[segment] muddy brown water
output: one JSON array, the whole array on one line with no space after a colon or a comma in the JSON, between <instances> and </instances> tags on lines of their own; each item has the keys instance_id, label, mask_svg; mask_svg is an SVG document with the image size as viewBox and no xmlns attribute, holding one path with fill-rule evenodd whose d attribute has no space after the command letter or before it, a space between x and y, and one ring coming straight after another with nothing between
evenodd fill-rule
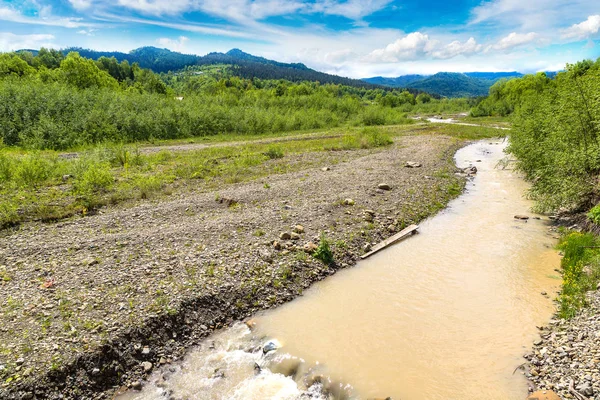
<instances>
[{"instance_id":1,"label":"muddy brown water","mask_svg":"<svg viewBox=\"0 0 600 400\"><path fill-rule=\"evenodd\" d=\"M142 392L130 392L120 399L345 399L392 398L397 400L474 399L522 399L526 397L527 383L520 372L513 373L537 335L537 327L548 322L554 309L551 299L541 292L553 294L561 283L556 272L560 262L546 220L517 221L514 214L528 214L532 203L524 198L528 186L513 170L498 168L498 164L505 156L503 142L477 142L456 152L457 166L476 165L480 173L468 184L466 192L441 213L420 225L420 233L371 257L357 265L313 286L301 298L256 317L256 328L251 332L243 323L217 333L196 349L191 350L183 362L155 372Z\"/></svg>"}]
</instances>

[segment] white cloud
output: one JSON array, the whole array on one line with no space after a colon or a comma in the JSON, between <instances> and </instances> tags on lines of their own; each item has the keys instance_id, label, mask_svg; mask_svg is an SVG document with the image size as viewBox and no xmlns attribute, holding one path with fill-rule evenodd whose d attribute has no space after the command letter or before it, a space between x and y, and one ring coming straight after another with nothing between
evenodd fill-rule
<instances>
[{"instance_id":1,"label":"white cloud","mask_svg":"<svg viewBox=\"0 0 600 400\"><path fill-rule=\"evenodd\" d=\"M352 49L346 48L347 49L338 50L326 53L324 59L327 63L334 64L341 64L358 59L359 56Z\"/></svg>"},{"instance_id":2,"label":"white cloud","mask_svg":"<svg viewBox=\"0 0 600 400\"><path fill-rule=\"evenodd\" d=\"M538 39L538 34L534 32L530 32L525 34L521 34L513 32L508 35L497 42L492 48L498 50L507 50L523 45L530 43Z\"/></svg>"},{"instance_id":3,"label":"white cloud","mask_svg":"<svg viewBox=\"0 0 600 400\"><path fill-rule=\"evenodd\" d=\"M350 19L357 20L361 19L378 11L390 4L393 0L349 0L345 1L323 0L321 1L317 1L312 8L312 12L320 12L325 14L342 16Z\"/></svg>"},{"instance_id":4,"label":"white cloud","mask_svg":"<svg viewBox=\"0 0 600 400\"><path fill-rule=\"evenodd\" d=\"M149 14L158 15L165 14L170 15L192 10L194 7L194 3L190 0L118 0L119 5L145 13Z\"/></svg>"},{"instance_id":5,"label":"white cloud","mask_svg":"<svg viewBox=\"0 0 600 400\"><path fill-rule=\"evenodd\" d=\"M79 10L84 10L90 8L92 4L92 0L69 0L69 2L74 9Z\"/></svg>"},{"instance_id":6,"label":"white cloud","mask_svg":"<svg viewBox=\"0 0 600 400\"><path fill-rule=\"evenodd\" d=\"M92 26L94 24L85 23L79 18L73 18L57 17L50 15L50 10L46 7L40 8L39 17L33 17L25 16L13 9L6 7L0 7L0 20L24 24L55 26L69 28L78 28Z\"/></svg>"},{"instance_id":7,"label":"white cloud","mask_svg":"<svg viewBox=\"0 0 600 400\"><path fill-rule=\"evenodd\" d=\"M317 0L313 2L307 2L299 0L118 0L118 5L150 15L174 15L194 11L201 11L210 15L221 17L231 21L243 23L248 23L274 16L290 15L294 13L309 14L320 13L328 15L336 15L355 20L359 20L373 13L382 9L392 2L392 0ZM93 2L99 0L69 0L74 8L79 10L89 8Z\"/></svg>"},{"instance_id":8,"label":"white cloud","mask_svg":"<svg viewBox=\"0 0 600 400\"><path fill-rule=\"evenodd\" d=\"M0 51L13 51L23 49L38 49L41 47L58 47L52 42L55 38L53 35L45 34L19 35L8 32L0 32Z\"/></svg>"},{"instance_id":9,"label":"white cloud","mask_svg":"<svg viewBox=\"0 0 600 400\"><path fill-rule=\"evenodd\" d=\"M77 31L77 35L78 34L86 36L95 36L94 33L95 31L96 33L97 29L93 29L89 28L91 29L84 29Z\"/></svg>"},{"instance_id":10,"label":"white cloud","mask_svg":"<svg viewBox=\"0 0 600 400\"><path fill-rule=\"evenodd\" d=\"M463 43L457 40L452 42L444 47L431 53L434 58L445 59L453 58L457 56L462 55L468 56L479 52L483 49L482 45L477 43L473 37L471 37Z\"/></svg>"},{"instance_id":11,"label":"white cloud","mask_svg":"<svg viewBox=\"0 0 600 400\"><path fill-rule=\"evenodd\" d=\"M477 24L482 23L506 29L534 31L544 31L553 32L557 29L575 21L581 21L582 16L590 15L598 11L598 3L594 0L492 0L484 1L478 6L472 9L470 24Z\"/></svg>"},{"instance_id":12,"label":"white cloud","mask_svg":"<svg viewBox=\"0 0 600 400\"><path fill-rule=\"evenodd\" d=\"M97 17L102 18L107 21L130 24L135 23L151 25L172 29L207 35L221 36L239 38L258 38L258 34L240 30L232 26L222 25L199 24L175 22L168 22L160 20L128 17L113 14L99 13Z\"/></svg>"},{"instance_id":13,"label":"white cloud","mask_svg":"<svg viewBox=\"0 0 600 400\"><path fill-rule=\"evenodd\" d=\"M570 39L581 40L589 38L592 36L597 34L600 30L600 15L590 15L586 20L578 24L575 24L568 28L563 30L561 37L564 39Z\"/></svg>"},{"instance_id":14,"label":"white cloud","mask_svg":"<svg viewBox=\"0 0 600 400\"><path fill-rule=\"evenodd\" d=\"M413 32L389 44L385 48L373 50L365 59L367 61L376 63L378 62L391 63L403 60L412 60L423 56L433 49L435 43L430 40L428 35L420 32Z\"/></svg>"},{"instance_id":15,"label":"white cloud","mask_svg":"<svg viewBox=\"0 0 600 400\"><path fill-rule=\"evenodd\" d=\"M482 51L483 47L472 37L463 42L456 40L444 46L439 40L432 39L426 34L419 32L413 32L391 43L384 48L373 50L364 60L368 62L377 63L391 63L429 57L439 59L448 59L456 57L460 55L468 56Z\"/></svg>"},{"instance_id":16,"label":"white cloud","mask_svg":"<svg viewBox=\"0 0 600 400\"><path fill-rule=\"evenodd\" d=\"M184 51L185 45L189 40L189 38L184 36L181 36L177 39L164 38L160 38L157 40L157 44L171 50L180 52Z\"/></svg>"}]
</instances>

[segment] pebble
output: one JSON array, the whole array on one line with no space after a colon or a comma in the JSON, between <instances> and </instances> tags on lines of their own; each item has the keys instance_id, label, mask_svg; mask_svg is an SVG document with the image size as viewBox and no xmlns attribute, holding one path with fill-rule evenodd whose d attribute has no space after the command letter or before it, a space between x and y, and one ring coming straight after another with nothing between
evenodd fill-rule
<instances>
[{"instance_id":1,"label":"pebble","mask_svg":"<svg viewBox=\"0 0 600 400\"><path fill-rule=\"evenodd\" d=\"M528 220L530 216L522 215L519 214L514 216L514 219L523 220Z\"/></svg>"},{"instance_id":2,"label":"pebble","mask_svg":"<svg viewBox=\"0 0 600 400\"><path fill-rule=\"evenodd\" d=\"M423 165L421 163L412 161L407 161L405 165L405 167L410 168L419 168Z\"/></svg>"},{"instance_id":3,"label":"pebble","mask_svg":"<svg viewBox=\"0 0 600 400\"><path fill-rule=\"evenodd\" d=\"M290 240L291 238L291 233L289 232L284 232L280 234L280 239L283 240Z\"/></svg>"},{"instance_id":4,"label":"pebble","mask_svg":"<svg viewBox=\"0 0 600 400\"><path fill-rule=\"evenodd\" d=\"M378 185L378 189L387 191L391 190L391 186L385 183L382 183Z\"/></svg>"},{"instance_id":5,"label":"pebble","mask_svg":"<svg viewBox=\"0 0 600 400\"><path fill-rule=\"evenodd\" d=\"M311 242L309 242L304 245L304 251L311 254L315 251L316 251L318 247L315 243Z\"/></svg>"},{"instance_id":6,"label":"pebble","mask_svg":"<svg viewBox=\"0 0 600 400\"><path fill-rule=\"evenodd\" d=\"M141 364L144 370L144 372L148 372L152 370L153 366L154 365L150 362L146 361Z\"/></svg>"},{"instance_id":7,"label":"pebble","mask_svg":"<svg viewBox=\"0 0 600 400\"><path fill-rule=\"evenodd\" d=\"M294 232L299 234L303 234L305 231L304 227L301 225L296 225L293 229Z\"/></svg>"},{"instance_id":8,"label":"pebble","mask_svg":"<svg viewBox=\"0 0 600 400\"><path fill-rule=\"evenodd\" d=\"M142 388L142 383L139 381L135 381L131 383L131 385L132 389L137 390L141 390Z\"/></svg>"},{"instance_id":9,"label":"pebble","mask_svg":"<svg viewBox=\"0 0 600 400\"><path fill-rule=\"evenodd\" d=\"M535 341L533 351L526 356L528 362L525 372L526 377L541 391L555 391L556 396L540 397L540 399L546 399L550 400L575 398L569 388L573 387L577 392L590 399L600 399L600 371L598 367L600 363L600 307L600 292L592 291L587 293L587 299L590 305L570 320L558 319L557 317L549 322L549 326L542 331L541 338Z\"/></svg>"}]
</instances>

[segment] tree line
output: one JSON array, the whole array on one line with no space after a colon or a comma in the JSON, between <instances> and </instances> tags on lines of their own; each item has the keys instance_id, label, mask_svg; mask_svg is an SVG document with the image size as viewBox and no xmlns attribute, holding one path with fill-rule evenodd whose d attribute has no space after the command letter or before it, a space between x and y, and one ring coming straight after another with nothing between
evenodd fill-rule
<instances>
[{"instance_id":1,"label":"tree line","mask_svg":"<svg viewBox=\"0 0 600 400\"><path fill-rule=\"evenodd\" d=\"M587 60L569 65L552 79L543 72L497 83L490 89L490 95L471 110L473 116L488 115L509 116L512 122L509 151L516 156L519 167L533 184L531 195L537 202L539 210L548 212L562 210L586 211L600 202L600 188L598 184L600 173L600 58L596 61Z\"/></svg>"},{"instance_id":2,"label":"tree line","mask_svg":"<svg viewBox=\"0 0 600 400\"><path fill-rule=\"evenodd\" d=\"M101 57L97 60L86 58L74 51L67 54L53 50L42 49L36 53L24 52L0 54L0 144L38 149L65 149L97 143L149 141L221 134L258 134L335 127L345 125L375 125L407 123L406 113L417 107L466 109L464 103L437 100L426 94L415 95L407 91L375 89L310 81L297 82L256 78L248 79L234 75L236 71L225 65L204 70L192 69L159 75L134 63L112 57Z\"/></svg>"}]
</instances>

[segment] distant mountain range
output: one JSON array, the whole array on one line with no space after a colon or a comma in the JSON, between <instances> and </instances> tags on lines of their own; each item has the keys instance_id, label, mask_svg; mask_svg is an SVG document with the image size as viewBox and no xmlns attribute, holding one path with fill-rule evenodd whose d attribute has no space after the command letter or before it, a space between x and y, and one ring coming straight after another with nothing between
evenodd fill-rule
<instances>
[{"instance_id":1,"label":"distant mountain range","mask_svg":"<svg viewBox=\"0 0 600 400\"><path fill-rule=\"evenodd\" d=\"M459 73L441 72L433 75L406 75L393 78L377 77L362 79L366 82L383 86L403 88L405 87L449 97L466 97L487 96L490 88L494 83L501 79L506 79L522 77L523 74L516 72L479 72Z\"/></svg>"},{"instance_id":2,"label":"distant mountain range","mask_svg":"<svg viewBox=\"0 0 600 400\"><path fill-rule=\"evenodd\" d=\"M383 88L381 86L357 79L346 78L317 71L309 68L301 63L283 63L252 55L235 48L225 53L214 52L203 56L184 54L154 47L143 47L133 50L128 53L116 52L105 52L73 47L61 50L66 54L72 51L76 51L83 57L90 58L96 60L102 57L114 57L120 62L126 60L130 63L138 63L140 67L150 69L157 73L181 70L189 66L200 66L221 64L233 66L235 75L245 78L274 79L283 79L296 82L301 81L318 81L322 83L339 84L362 88Z\"/></svg>"},{"instance_id":3,"label":"distant mountain range","mask_svg":"<svg viewBox=\"0 0 600 400\"><path fill-rule=\"evenodd\" d=\"M73 47L61 50L66 54L71 51L78 51L81 56L97 60L101 57L114 57L120 62L126 60L130 63L138 63L141 67L150 69L157 73L182 70L187 67L213 65L228 65L232 67L232 73L243 78L276 79L283 79L296 82L303 81L318 81L322 83L338 84L367 89L382 88L393 88L406 89L412 93L427 92L435 96L456 97L466 97L487 96L490 87L500 79L520 77L524 75L518 72L480 72L458 73L442 72L432 75L405 75L393 78L381 77L366 78L361 80L348 78L316 71L301 63L284 63L252 55L235 48L225 53L215 52L202 56L179 53L150 46L138 48L127 53L119 52L105 52ZM26 50L36 54L37 50Z\"/></svg>"}]
</instances>

